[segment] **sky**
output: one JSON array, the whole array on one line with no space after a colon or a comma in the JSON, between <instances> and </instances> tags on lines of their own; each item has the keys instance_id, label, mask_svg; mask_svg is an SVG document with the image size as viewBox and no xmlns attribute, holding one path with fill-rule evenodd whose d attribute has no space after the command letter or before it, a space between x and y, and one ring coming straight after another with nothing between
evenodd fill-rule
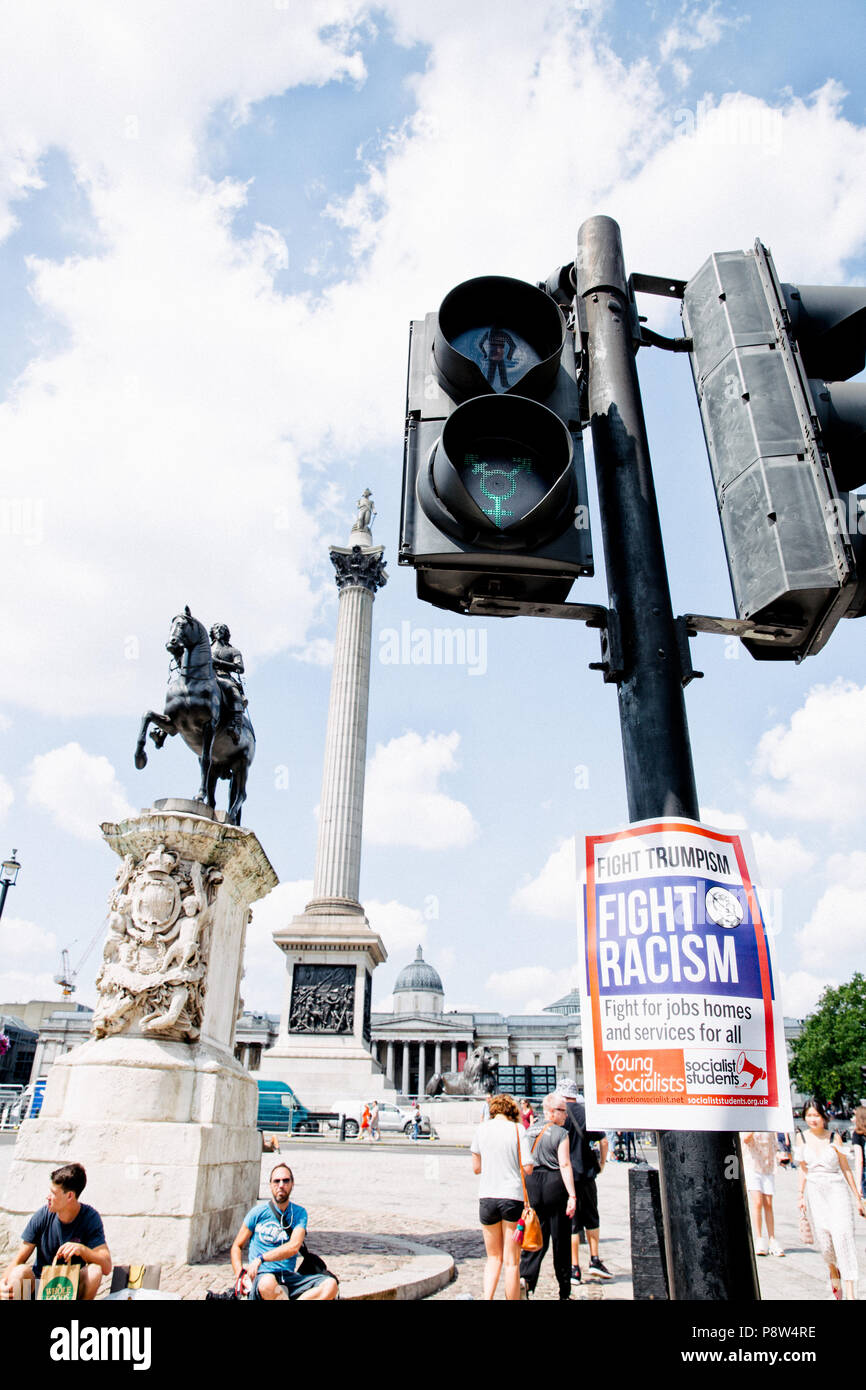
<instances>
[{"instance_id":1,"label":"sky","mask_svg":"<svg viewBox=\"0 0 866 1390\"><path fill-rule=\"evenodd\" d=\"M138 773L132 759L142 713L163 707L170 619L187 604L206 625L225 621L243 655L257 750L244 811L281 881L252 917L243 990L247 1008L280 1012L285 974L271 937L311 896L337 594L327 546L345 543L361 491L372 488L390 579L375 601L361 900L389 955L374 975L374 1009L388 1009L395 975L420 945L445 982L446 1008L535 1012L576 984L576 841L627 821L615 690L594 671L599 637L578 624L531 618L465 620L419 602L411 570L397 566L408 327L468 277L500 273L535 283L573 259L581 221L603 212L620 222L628 270L689 279L712 252L769 245L783 281L866 284L866 90L862 4L843 0L822 9L778 1L668 5L632 0L386 0L131 0L0 4L0 299L0 514L4 660L0 665L0 847L23 865L0 922L0 1000L56 999L63 950L77 974L76 1001L92 1005L115 861L98 828L198 786L195 756L173 739ZM703 820L752 832L787 1015L803 1016L825 988L864 966L866 684L863 627L843 620L822 652L799 665L755 662L734 639L700 635L691 650L703 677L685 693ZM688 358L647 348L638 360L675 612L732 616L734 607ZM597 574L574 585L573 601L607 602L590 439L586 439ZM674 301L642 298L641 309L658 333L680 331ZM422 660L437 631L462 632L457 661Z\"/></svg>"}]
</instances>

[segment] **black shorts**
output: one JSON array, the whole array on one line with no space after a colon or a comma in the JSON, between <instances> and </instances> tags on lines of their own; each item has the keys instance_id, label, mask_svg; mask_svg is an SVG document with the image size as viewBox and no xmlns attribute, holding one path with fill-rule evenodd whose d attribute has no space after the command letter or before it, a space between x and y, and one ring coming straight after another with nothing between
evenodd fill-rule
<instances>
[{"instance_id":1,"label":"black shorts","mask_svg":"<svg viewBox=\"0 0 866 1390\"><path fill-rule=\"evenodd\" d=\"M491 1198L480 1199L479 1206L480 1223L484 1226L491 1226L503 1221L517 1223L524 1209L524 1204L522 1200Z\"/></svg>"},{"instance_id":2,"label":"black shorts","mask_svg":"<svg viewBox=\"0 0 866 1390\"><path fill-rule=\"evenodd\" d=\"M596 1182L594 1178L575 1178L576 1207L572 1222L572 1234L588 1230L593 1231L599 1228Z\"/></svg>"}]
</instances>

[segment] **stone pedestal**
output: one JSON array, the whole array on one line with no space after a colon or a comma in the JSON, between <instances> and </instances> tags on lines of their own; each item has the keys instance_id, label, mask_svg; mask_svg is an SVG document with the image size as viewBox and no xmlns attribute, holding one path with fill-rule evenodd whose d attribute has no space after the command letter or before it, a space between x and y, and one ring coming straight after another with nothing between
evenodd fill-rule
<instances>
[{"instance_id":1,"label":"stone pedestal","mask_svg":"<svg viewBox=\"0 0 866 1390\"><path fill-rule=\"evenodd\" d=\"M103 824L103 835L122 860L112 895L93 1037L52 1066L40 1116L20 1129L0 1216L5 1237L16 1244L27 1217L44 1203L50 1171L64 1162L81 1161L89 1174L84 1199L101 1212L112 1257L140 1262L190 1262L222 1249L231 1241L258 1192L261 1141L256 1130L257 1086L232 1055L235 1023L243 1004L239 992L249 905L275 887L278 879L252 831L221 823L208 809L195 802L169 801L117 825Z\"/></svg>"},{"instance_id":2,"label":"stone pedestal","mask_svg":"<svg viewBox=\"0 0 866 1390\"><path fill-rule=\"evenodd\" d=\"M274 942L285 952L288 978L279 1036L274 1046L262 1055L260 1076L289 1082L303 1104L315 1109L331 1109L338 1101L394 1098L396 1089L370 1054L370 1029L372 970L386 958L381 938L371 929L360 905L315 899L289 926L274 933Z\"/></svg>"}]
</instances>

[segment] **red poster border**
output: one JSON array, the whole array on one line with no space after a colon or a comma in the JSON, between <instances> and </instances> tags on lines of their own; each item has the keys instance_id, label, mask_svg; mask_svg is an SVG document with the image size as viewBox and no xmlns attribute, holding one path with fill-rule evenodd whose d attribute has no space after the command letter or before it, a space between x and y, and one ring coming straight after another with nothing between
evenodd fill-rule
<instances>
[{"instance_id":1,"label":"red poster border","mask_svg":"<svg viewBox=\"0 0 866 1390\"><path fill-rule=\"evenodd\" d=\"M597 1096L598 1080L598 1060L603 1050L601 1044L600 995L597 958L595 883L594 870L596 845L641 837L649 834L680 830L684 833L702 836L729 845L734 853L749 903L756 940L763 1003L768 1087L766 1108L778 1108L778 1084L769 957L763 919L738 835L717 831L694 822L662 818L619 830L586 837L586 959L592 1019L594 1085ZM720 1099L719 1106L723 1109L725 1101ZM599 1105L617 1103L598 1101ZM656 1103L671 1105L669 1100Z\"/></svg>"}]
</instances>

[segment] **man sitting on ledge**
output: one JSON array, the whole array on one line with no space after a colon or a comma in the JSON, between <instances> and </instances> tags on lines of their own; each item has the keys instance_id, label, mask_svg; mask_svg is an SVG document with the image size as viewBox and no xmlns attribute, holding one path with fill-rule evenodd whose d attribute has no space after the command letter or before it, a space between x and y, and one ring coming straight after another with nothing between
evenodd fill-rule
<instances>
[{"instance_id":1,"label":"man sitting on ledge","mask_svg":"<svg viewBox=\"0 0 866 1390\"><path fill-rule=\"evenodd\" d=\"M271 1199L257 1204L247 1215L231 1248L232 1269L236 1277L244 1270L253 1280L251 1297L266 1300L331 1300L337 1298L338 1281L328 1273L306 1275L296 1272L299 1251L305 1240L308 1216L304 1208L291 1202L294 1178L287 1165L279 1164L272 1171L270 1177ZM241 1251L249 1241L251 1261L244 1267Z\"/></svg>"},{"instance_id":2,"label":"man sitting on ledge","mask_svg":"<svg viewBox=\"0 0 866 1390\"><path fill-rule=\"evenodd\" d=\"M51 1172L49 1193L46 1204L31 1217L22 1234L22 1243L14 1259L0 1278L0 1299L31 1298L43 1268L59 1261L84 1267L79 1277L78 1299L95 1300L103 1275L111 1274L112 1264L100 1216L94 1208L78 1201L87 1181L83 1165L71 1162ZM27 1263L35 1249L36 1259L32 1268Z\"/></svg>"}]
</instances>

